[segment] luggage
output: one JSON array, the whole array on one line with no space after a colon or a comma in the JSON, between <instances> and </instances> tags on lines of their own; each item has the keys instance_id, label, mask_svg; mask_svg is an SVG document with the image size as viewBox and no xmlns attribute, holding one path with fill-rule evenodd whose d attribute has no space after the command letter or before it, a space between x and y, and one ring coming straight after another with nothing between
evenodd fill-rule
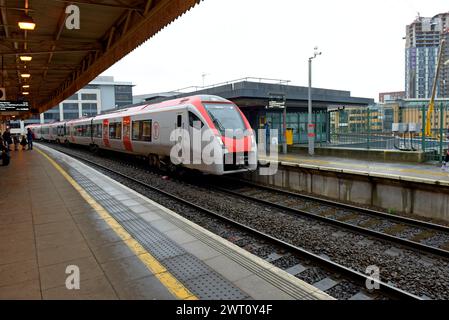
<instances>
[{"instance_id":1,"label":"luggage","mask_svg":"<svg viewBox=\"0 0 449 320\"><path fill-rule=\"evenodd\" d=\"M10 156L7 152L3 151L2 154L2 165L5 166L9 165L10 161Z\"/></svg>"}]
</instances>

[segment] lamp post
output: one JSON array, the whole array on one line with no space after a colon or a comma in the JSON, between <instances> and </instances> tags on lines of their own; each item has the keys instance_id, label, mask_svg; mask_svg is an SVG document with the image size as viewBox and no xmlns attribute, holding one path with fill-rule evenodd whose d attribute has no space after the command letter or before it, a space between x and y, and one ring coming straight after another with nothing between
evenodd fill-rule
<instances>
[{"instance_id":1,"label":"lamp post","mask_svg":"<svg viewBox=\"0 0 449 320\"><path fill-rule=\"evenodd\" d=\"M210 75L207 73L203 73L202 76L202 86L204 89L205 85L205 80L206 76Z\"/></svg>"},{"instance_id":2,"label":"lamp post","mask_svg":"<svg viewBox=\"0 0 449 320\"><path fill-rule=\"evenodd\" d=\"M316 46L314 49L314 56L309 58L309 77L308 100L308 152L310 156L314 156L315 131L315 124L313 123L312 104L312 96L311 92L312 86L312 60L316 58L317 56L323 54L320 52L318 52L318 48Z\"/></svg>"}]
</instances>

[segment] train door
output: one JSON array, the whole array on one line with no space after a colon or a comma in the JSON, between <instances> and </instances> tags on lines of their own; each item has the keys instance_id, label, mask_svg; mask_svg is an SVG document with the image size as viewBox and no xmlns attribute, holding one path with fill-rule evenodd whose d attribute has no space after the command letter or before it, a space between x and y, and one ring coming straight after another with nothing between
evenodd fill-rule
<instances>
[{"instance_id":1,"label":"train door","mask_svg":"<svg viewBox=\"0 0 449 320\"><path fill-rule=\"evenodd\" d=\"M129 116L127 116L123 118L123 143L126 151L132 152L133 151L131 139L131 117Z\"/></svg>"},{"instance_id":2,"label":"train door","mask_svg":"<svg viewBox=\"0 0 449 320\"><path fill-rule=\"evenodd\" d=\"M89 126L90 124L90 144L94 144L94 139L93 141L94 135L94 128L93 119L91 119Z\"/></svg>"},{"instance_id":3,"label":"train door","mask_svg":"<svg viewBox=\"0 0 449 320\"><path fill-rule=\"evenodd\" d=\"M202 161L201 162L202 156L202 151L206 143L202 141L202 136L203 132L204 124L196 114L191 111L188 111L188 132L190 139L190 157L192 164L196 165L200 165Z\"/></svg>"},{"instance_id":4,"label":"train door","mask_svg":"<svg viewBox=\"0 0 449 320\"><path fill-rule=\"evenodd\" d=\"M178 144L182 147L182 157L184 161L188 160L187 157L189 156L190 150L189 152L190 146L190 140L188 137L188 131L186 131L185 122L186 118L186 114L185 110L176 113L176 117L175 130L178 130L177 135L177 140L174 142Z\"/></svg>"},{"instance_id":5,"label":"train door","mask_svg":"<svg viewBox=\"0 0 449 320\"><path fill-rule=\"evenodd\" d=\"M109 120L105 119L104 121L103 119L103 142L104 146L110 148L109 131Z\"/></svg>"}]
</instances>

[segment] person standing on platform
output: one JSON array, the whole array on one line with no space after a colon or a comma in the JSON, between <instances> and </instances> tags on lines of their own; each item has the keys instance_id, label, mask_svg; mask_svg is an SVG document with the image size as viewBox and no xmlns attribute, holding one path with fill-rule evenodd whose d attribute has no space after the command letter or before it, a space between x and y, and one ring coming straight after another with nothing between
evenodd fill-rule
<instances>
[{"instance_id":1,"label":"person standing on platform","mask_svg":"<svg viewBox=\"0 0 449 320\"><path fill-rule=\"evenodd\" d=\"M14 150L16 151L20 150L18 149L19 143L19 139L17 135L15 135L13 136L14 148L15 146Z\"/></svg>"},{"instance_id":2,"label":"person standing on platform","mask_svg":"<svg viewBox=\"0 0 449 320\"><path fill-rule=\"evenodd\" d=\"M22 150L25 150L28 143L26 139L25 135L22 135L22 138L20 144L22 146Z\"/></svg>"},{"instance_id":3,"label":"person standing on platform","mask_svg":"<svg viewBox=\"0 0 449 320\"><path fill-rule=\"evenodd\" d=\"M28 150L33 150L33 133L29 127L27 130L27 136L28 146Z\"/></svg>"},{"instance_id":4,"label":"person standing on platform","mask_svg":"<svg viewBox=\"0 0 449 320\"><path fill-rule=\"evenodd\" d=\"M9 150L6 146L1 136L0 139L0 152L2 161L2 165L5 166L9 165L10 159Z\"/></svg>"},{"instance_id":5,"label":"person standing on platform","mask_svg":"<svg viewBox=\"0 0 449 320\"><path fill-rule=\"evenodd\" d=\"M3 134L3 137L2 135L4 142L4 143L6 146L8 150L10 150L10 146L13 142L11 136L10 130L8 127Z\"/></svg>"},{"instance_id":6,"label":"person standing on platform","mask_svg":"<svg viewBox=\"0 0 449 320\"><path fill-rule=\"evenodd\" d=\"M266 148L267 154L270 150L270 123L271 122L267 121L264 126L266 138L265 136L265 139Z\"/></svg>"},{"instance_id":7,"label":"person standing on platform","mask_svg":"<svg viewBox=\"0 0 449 320\"><path fill-rule=\"evenodd\" d=\"M444 171L448 172L449 156L449 148L447 152L441 168Z\"/></svg>"}]
</instances>

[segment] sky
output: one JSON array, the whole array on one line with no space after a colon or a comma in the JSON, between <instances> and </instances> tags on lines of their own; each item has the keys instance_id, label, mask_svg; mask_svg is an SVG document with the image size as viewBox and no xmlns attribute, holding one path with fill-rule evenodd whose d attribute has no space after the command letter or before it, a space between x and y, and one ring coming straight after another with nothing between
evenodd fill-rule
<instances>
[{"instance_id":1,"label":"sky","mask_svg":"<svg viewBox=\"0 0 449 320\"><path fill-rule=\"evenodd\" d=\"M378 99L379 92L404 91L405 28L419 15L429 17L449 10L448 0L272 0L204 0L199 4L107 70L102 74L114 76L116 81L131 81L134 85L133 94L143 94L169 91L192 86L208 85L246 77L254 77L290 80L293 85L308 86L308 58L312 56L316 45L323 54L313 61L313 87L351 91L352 96Z\"/></svg>"}]
</instances>

